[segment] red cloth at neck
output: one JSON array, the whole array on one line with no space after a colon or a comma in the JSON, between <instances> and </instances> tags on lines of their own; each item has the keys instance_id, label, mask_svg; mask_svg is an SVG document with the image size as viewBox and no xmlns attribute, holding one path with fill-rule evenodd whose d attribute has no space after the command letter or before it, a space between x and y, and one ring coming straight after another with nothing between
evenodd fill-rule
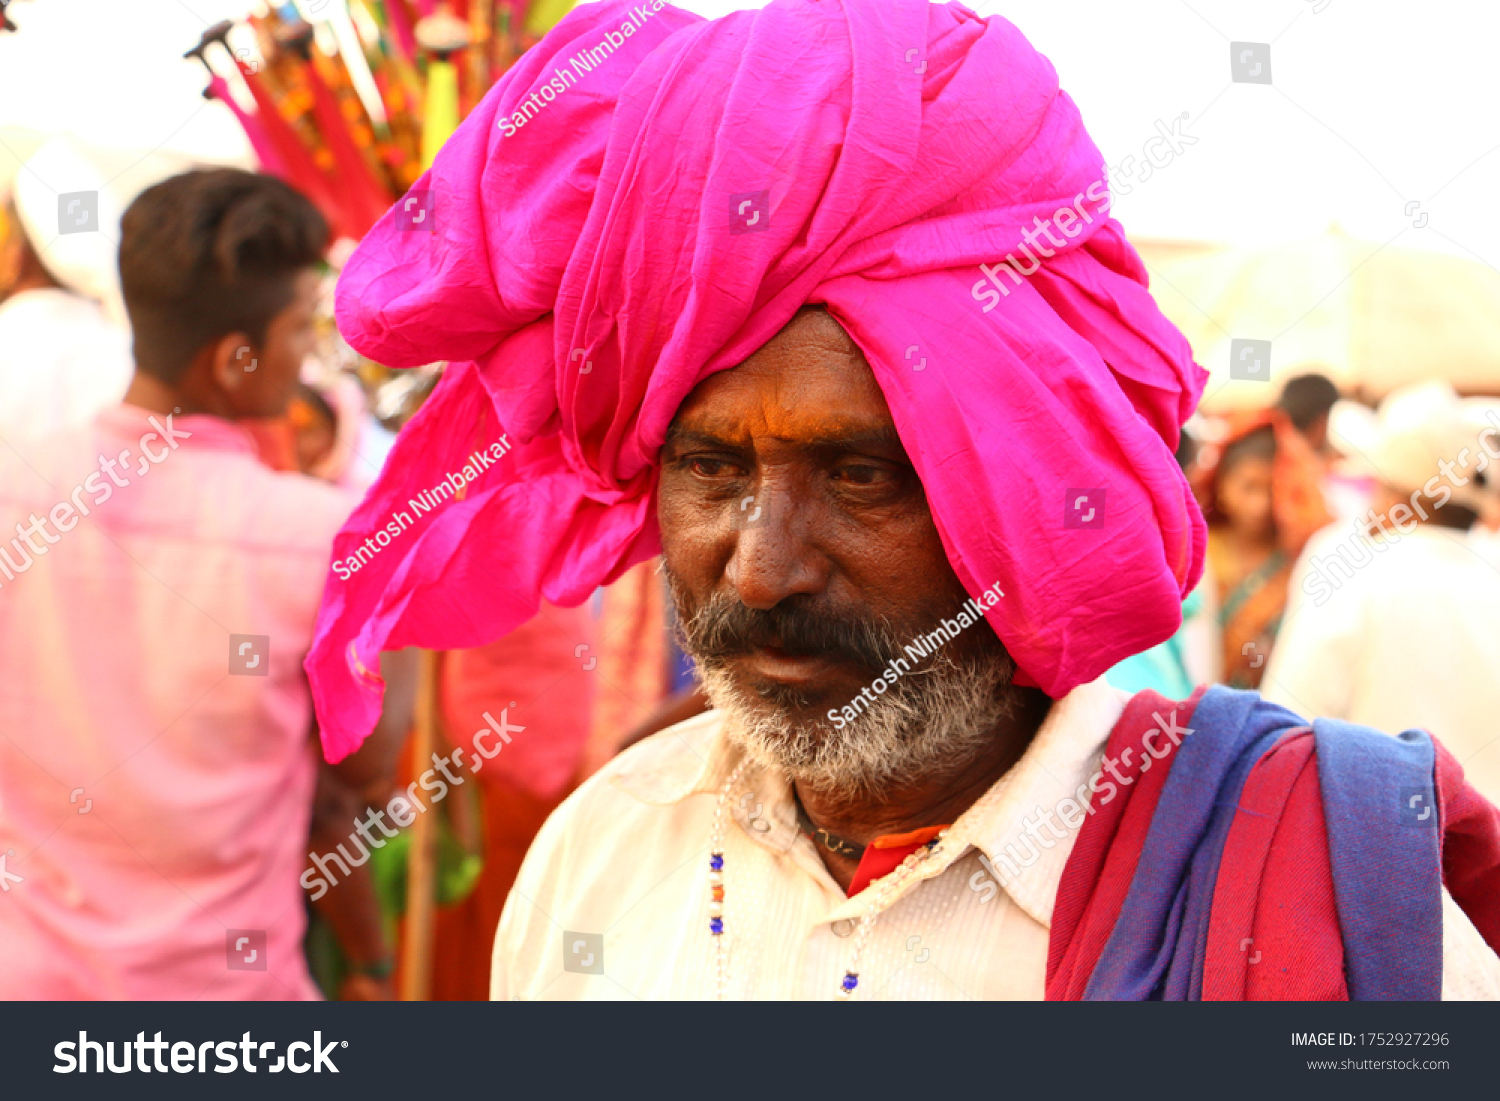
<instances>
[{"instance_id":1,"label":"red cloth at neck","mask_svg":"<svg viewBox=\"0 0 1500 1101\"><path fill-rule=\"evenodd\" d=\"M882 835L869 844L862 855L854 877L847 892L847 897L853 897L861 892L873 881L895 870L907 857L927 844L948 826L936 825L895 835Z\"/></svg>"}]
</instances>

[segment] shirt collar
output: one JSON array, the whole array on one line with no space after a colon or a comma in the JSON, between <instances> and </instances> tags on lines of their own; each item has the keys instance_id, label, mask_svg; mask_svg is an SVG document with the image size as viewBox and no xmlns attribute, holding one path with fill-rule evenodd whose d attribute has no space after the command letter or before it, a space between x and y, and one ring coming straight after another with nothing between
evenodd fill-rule
<instances>
[{"instance_id":1,"label":"shirt collar","mask_svg":"<svg viewBox=\"0 0 1500 1101\"><path fill-rule=\"evenodd\" d=\"M1064 801L1077 798L1080 787L1085 787L1131 694L1108 685L1102 676L1056 700L1029 746L1017 763L952 824L939 857L925 861L914 883L940 873L972 847L982 853L1002 879L1000 885L1028 915L1049 929L1057 887L1077 833L1057 817L1058 812L1075 813ZM718 794L743 754L728 738L721 719L710 738L692 741L669 730L660 736L681 738L683 751L616 774L612 782L646 804L667 806L697 794ZM749 764L740 775L741 798L728 804L729 816L755 841L781 853L789 849L799 836L791 790L785 778ZM855 916L864 910L867 891L840 905L830 917ZM1004 860L1019 870L1013 876Z\"/></svg>"},{"instance_id":2,"label":"shirt collar","mask_svg":"<svg viewBox=\"0 0 1500 1101\"><path fill-rule=\"evenodd\" d=\"M254 455L258 452L254 438L247 428L234 421L208 414L174 415L170 417L172 427L179 435L179 439L169 442L172 447L242 452ZM96 422L102 430L121 439L136 439L146 434L161 435L152 419L164 426L168 424L168 415L123 402L100 412Z\"/></svg>"},{"instance_id":3,"label":"shirt collar","mask_svg":"<svg viewBox=\"0 0 1500 1101\"><path fill-rule=\"evenodd\" d=\"M1084 816L1088 784L1109 736L1131 695L1108 684L1102 676L1057 700L1022 758L954 824L947 839L958 853L970 845L979 850L1002 879L1000 885L1028 915L1049 929L1058 885ZM1072 828L1058 814L1066 814L1074 824Z\"/></svg>"}]
</instances>

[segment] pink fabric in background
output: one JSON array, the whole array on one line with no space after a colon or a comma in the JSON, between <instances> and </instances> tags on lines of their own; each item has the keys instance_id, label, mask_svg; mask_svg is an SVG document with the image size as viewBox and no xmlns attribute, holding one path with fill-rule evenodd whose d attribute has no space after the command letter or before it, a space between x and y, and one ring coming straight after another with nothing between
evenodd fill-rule
<instances>
[{"instance_id":1,"label":"pink fabric in background","mask_svg":"<svg viewBox=\"0 0 1500 1101\"><path fill-rule=\"evenodd\" d=\"M1102 161L1051 67L1007 21L921 0L779 0L711 22L672 8L614 3L577 7L489 92L415 187L430 193L430 232L397 205L360 244L338 285L338 324L359 351L393 367L453 361L435 394L404 431L384 474L338 538L342 556L503 429L515 448L345 582L329 585L309 663L327 756L336 760L357 747L379 714L381 649L479 646L532 617L541 599L571 606L659 548L655 503L657 453L680 402L704 376L740 363L808 303L824 303L865 352L926 490L953 568L972 594L998 582L1005 594L988 619L1023 669L1054 697L1172 634L1202 565L1204 526L1171 453L1206 377L1146 291L1144 267L1103 208ZM982 264L1021 254L1022 232L1073 204L1090 215L1056 255L986 314L972 293ZM1105 490L1102 527L1065 528L1065 499L1071 489Z\"/></svg>"},{"instance_id":2,"label":"pink fabric in background","mask_svg":"<svg viewBox=\"0 0 1500 1101\"><path fill-rule=\"evenodd\" d=\"M594 700L600 675L596 626L587 606L564 608L545 605L540 614L489 645L445 654L442 672L442 711L451 743L466 749L465 766L474 762L473 739L476 731L486 731L480 745L500 752L483 763L477 775L482 782L511 784L542 800L559 798L578 773L591 728ZM486 711L495 721L525 727L507 743L500 742L485 718Z\"/></svg>"}]
</instances>

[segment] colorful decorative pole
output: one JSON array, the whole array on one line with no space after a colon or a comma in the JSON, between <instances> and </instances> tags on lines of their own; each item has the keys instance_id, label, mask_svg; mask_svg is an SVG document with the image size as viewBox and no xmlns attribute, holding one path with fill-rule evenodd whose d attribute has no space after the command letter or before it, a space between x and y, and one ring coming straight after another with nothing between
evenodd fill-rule
<instances>
[{"instance_id":1,"label":"colorful decorative pole","mask_svg":"<svg viewBox=\"0 0 1500 1101\"><path fill-rule=\"evenodd\" d=\"M358 232L353 235L357 240L383 215L393 199L365 160L332 92L319 70L313 55L313 28L304 22L288 27L282 43L290 53L301 60L303 77L312 99L312 113L325 147L333 157L337 182L344 200L344 208L354 220Z\"/></svg>"},{"instance_id":2,"label":"colorful decorative pole","mask_svg":"<svg viewBox=\"0 0 1500 1101\"><path fill-rule=\"evenodd\" d=\"M398 998L404 1001L425 1001L430 999L437 889L437 838L435 813L420 814L412 825L407 867L407 889ZM415 720L411 741L412 761L425 764L438 742L438 684L440 672L440 653L424 649L420 655Z\"/></svg>"},{"instance_id":3,"label":"colorful decorative pole","mask_svg":"<svg viewBox=\"0 0 1500 1101\"><path fill-rule=\"evenodd\" d=\"M457 72L451 60L453 54L467 46L471 40L468 24L454 15L447 0L438 0L433 12L418 21L414 33L418 44L429 53L422 139L422 159L424 168L430 168L438 152L459 124L459 89Z\"/></svg>"},{"instance_id":4,"label":"colorful decorative pole","mask_svg":"<svg viewBox=\"0 0 1500 1101\"><path fill-rule=\"evenodd\" d=\"M235 115L252 147L260 164L267 173L286 179L287 171L282 158L257 117L244 110L234 98L227 83L208 63L205 52L209 44L218 43L228 51L227 36L233 24L226 19L203 32L198 45L184 53L184 58L195 58L203 65L209 76L209 84L202 93L205 99L218 99Z\"/></svg>"}]
</instances>

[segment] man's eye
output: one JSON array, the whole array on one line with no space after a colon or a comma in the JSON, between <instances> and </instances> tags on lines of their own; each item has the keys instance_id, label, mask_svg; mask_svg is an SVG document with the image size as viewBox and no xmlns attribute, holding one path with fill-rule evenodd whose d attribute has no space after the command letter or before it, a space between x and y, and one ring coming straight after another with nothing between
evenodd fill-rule
<instances>
[{"instance_id":1,"label":"man's eye","mask_svg":"<svg viewBox=\"0 0 1500 1101\"><path fill-rule=\"evenodd\" d=\"M714 478L732 476L738 473L738 468L734 465L725 460L711 457L699 456L692 456L686 462L687 469L692 473L701 477Z\"/></svg>"},{"instance_id":2,"label":"man's eye","mask_svg":"<svg viewBox=\"0 0 1500 1101\"><path fill-rule=\"evenodd\" d=\"M837 476L846 483L864 486L884 485L892 480L891 472L882 467L868 464L850 464L838 468Z\"/></svg>"}]
</instances>

